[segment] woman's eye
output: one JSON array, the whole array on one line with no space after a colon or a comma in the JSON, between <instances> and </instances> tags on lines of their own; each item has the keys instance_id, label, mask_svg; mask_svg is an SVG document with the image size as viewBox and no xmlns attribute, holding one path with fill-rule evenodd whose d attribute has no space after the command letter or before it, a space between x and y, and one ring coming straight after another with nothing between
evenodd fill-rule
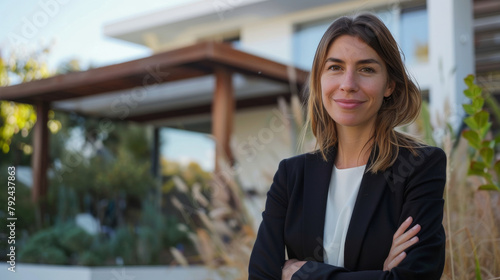
<instances>
[{"instance_id":1,"label":"woman's eye","mask_svg":"<svg viewBox=\"0 0 500 280\"><path fill-rule=\"evenodd\" d=\"M362 68L361 71L367 73L374 73L375 71L374 69L369 67L364 67L366 68Z\"/></svg>"},{"instance_id":2,"label":"woman's eye","mask_svg":"<svg viewBox=\"0 0 500 280\"><path fill-rule=\"evenodd\" d=\"M341 70L341 67L337 65L333 65L328 68L330 70L337 71Z\"/></svg>"}]
</instances>

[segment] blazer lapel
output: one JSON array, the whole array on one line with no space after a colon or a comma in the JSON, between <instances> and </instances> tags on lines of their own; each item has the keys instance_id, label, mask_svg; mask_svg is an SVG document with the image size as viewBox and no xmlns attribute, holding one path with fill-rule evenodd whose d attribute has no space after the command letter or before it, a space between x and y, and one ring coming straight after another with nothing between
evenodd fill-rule
<instances>
[{"instance_id":1,"label":"blazer lapel","mask_svg":"<svg viewBox=\"0 0 500 280\"><path fill-rule=\"evenodd\" d=\"M368 226L376 210L378 204L386 187L386 181L382 171L375 174L369 172L364 174L361 183L358 195L355 204L349 226L345 242L344 261L344 267L351 270L355 269L357 266L357 262ZM370 166L370 160L366 166Z\"/></svg>"},{"instance_id":2,"label":"blazer lapel","mask_svg":"<svg viewBox=\"0 0 500 280\"><path fill-rule=\"evenodd\" d=\"M324 253L323 243L324 223L327 199L330 181L333 168L333 164L336 152L333 147L328 150L328 161L324 161L320 153L308 154L305 166L304 190L303 191L304 218L302 233L303 231L303 240L304 256L307 257L313 256L314 260L319 262L323 262L323 251Z\"/></svg>"}]
</instances>

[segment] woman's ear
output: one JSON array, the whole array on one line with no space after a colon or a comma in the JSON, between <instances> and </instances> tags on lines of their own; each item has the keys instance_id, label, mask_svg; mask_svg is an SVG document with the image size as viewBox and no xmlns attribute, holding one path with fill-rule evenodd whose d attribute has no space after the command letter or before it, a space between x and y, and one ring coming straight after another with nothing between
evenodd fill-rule
<instances>
[{"instance_id":1,"label":"woman's ear","mask_svg":"<svg viewBox=\"0 0 500 280\"><path fill-rule=\"evenodd\" d=\"M387 88L384 94L384 97L387 97L391 96L395 88L395 82L393 81L388 81L387 86Z\"/></svg>"}]
</instances>

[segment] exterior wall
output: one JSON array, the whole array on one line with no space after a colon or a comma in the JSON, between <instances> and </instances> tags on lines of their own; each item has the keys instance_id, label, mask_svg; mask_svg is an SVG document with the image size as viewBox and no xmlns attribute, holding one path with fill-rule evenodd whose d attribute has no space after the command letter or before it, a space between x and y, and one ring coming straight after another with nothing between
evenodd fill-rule
<instances>
[{"instance_id":1,"label":"exterior wall","mask_svg":"<svg viewBox=\"0 0 500 280\"><path fill-rule=\"evenodd\" d=\"M293 27L288 20L277 19L268 21L247 24L242 27L240 37L242 50L286 64L291 64L292 60L292 55Z\"/></svg>"},{"instance_id":2,"label":"exterior wall","mask_svg":"<svg viewBox=\"0 0 500 280\"><path fill-rule=\"evenodd\" d=\"M247 208L253 217L254 228L257 229L261 221L261 214L263 210L266 194L272 182L272 179L280 161L295 154L295 145L292 141L293 129L285 115L276 106L238 111L235 117L232 144L234 155L237 165L235 170L238 176L239 181L242 185L244 190L253 194L245 201Z\"/></svg>"},{"instance_id":3,"label":"exterior wall","mask_svg":"<svg viewBox=\"0 0 500 280\"><path fill-rule=\"evenodd\" d=\"M267 192L272 178L280 160L284 158L294 155L295 150L292 140L292 130L288 120L277 107L267 107L252 109L238 111L235 116L233 132L233 136L231 140L235 158L238 164L237 170L242 180L243 187L248 190L252 189L261 194Z\"/></svg>"}]
</instances>

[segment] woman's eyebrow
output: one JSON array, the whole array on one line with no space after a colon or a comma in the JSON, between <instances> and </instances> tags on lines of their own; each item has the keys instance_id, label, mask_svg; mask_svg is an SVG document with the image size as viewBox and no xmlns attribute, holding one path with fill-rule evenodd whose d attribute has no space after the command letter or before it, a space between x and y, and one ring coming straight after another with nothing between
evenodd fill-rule
<instances>
[{"instance_id":1,"label":"woman's eyebrow","mask_svg":"<svg viewBox=\"0 0 500 280\"><path fill-rule=\"evenodd\" d=\"M363 59L365 60L361 60L357 61L357 64L376 64L381 65L381 63L375 59Z\"/></svg>"},{"instance_id":2,"label":"woman's eyebrow","mask_svg":"<svg viewBox=\"0 0 500 280\"><path fill-rule=\"evenodd\" d=\"M370 59L365 59L357 61L356 64L375 64L382 65L380 62L375 59L369 58ZM346 63L342 60L337 58L330 57L326 59L326 62L342 63Z\"/></svg>"},{"instance_id":3,"label":"woman's eyebrow","mask_svg":"<svg viewBox=\"0 0 500 280\"><path fill-rule=\"evenodd\" d=\"M328 57L330 58L327 58L326 62L342 63L344 63L344 61L340 59L336 58Z\"/></svg>"}]
</instances>

